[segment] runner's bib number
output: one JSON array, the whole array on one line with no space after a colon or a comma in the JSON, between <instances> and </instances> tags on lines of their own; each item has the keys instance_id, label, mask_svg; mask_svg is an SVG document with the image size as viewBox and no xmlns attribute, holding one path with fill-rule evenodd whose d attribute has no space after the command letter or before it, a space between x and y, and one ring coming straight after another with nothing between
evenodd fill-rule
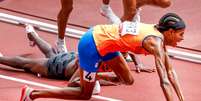
<instances>
[{"instance_id":1,"label":"runner's bib number","mask_svg":"<svg viewBox=\"0 0 201 101\"><path fill-rule=\"evenodd\" d=\"M84 76L84 80L88 82L95 82L96 74L96 72L90 72L84 71L84 75L82 76Z\"/></svg>"},{"instance_id":2,"label":"runner's bib number","mask_svg":"<svg viewBox=\"0 0 201 101\"><path fill-rule=\"evenodd\" d=\"M121 29L120 35L123 36L127 34L136 35L140 34L139 33L139 23L137 22L132 22L126 21L121 24L122 31Z\"/></svg>"}]
</instances>

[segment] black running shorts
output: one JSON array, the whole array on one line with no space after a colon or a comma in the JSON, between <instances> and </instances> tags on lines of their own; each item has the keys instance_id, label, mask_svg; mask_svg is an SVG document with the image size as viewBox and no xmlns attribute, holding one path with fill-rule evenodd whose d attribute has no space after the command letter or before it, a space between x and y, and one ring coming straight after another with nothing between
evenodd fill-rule
<instances>
[{"instance_id":1,"label":"black running shorts","mask_svg":"<svg viewBox=\"0 0 201 101\"><path fill-rule=\"evenodd\" d=\"M49 78L62 79L67 79L71 77L65 77L65 69L66 69L68 64L76 58L74 57L76 57L74 52L71 52L67 53L61 53L56 55L48 60L46 65L48 69L48 76Z\"/></svg>"}]
</instances>

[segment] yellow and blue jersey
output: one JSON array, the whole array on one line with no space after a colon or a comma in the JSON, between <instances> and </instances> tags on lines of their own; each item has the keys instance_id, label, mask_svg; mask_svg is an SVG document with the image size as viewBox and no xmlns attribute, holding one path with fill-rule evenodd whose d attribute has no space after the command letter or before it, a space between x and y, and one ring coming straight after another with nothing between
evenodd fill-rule
<instances>
[{"instance_id":1,"label":"yellow and blue jersey","mask_svg":"<svg viewBox=\"0 0 201 101\"><path fill-rule=\"evenodd\" d=\"M99 25L95 26L86 32L82 37L79 42L78 49L80 65L83 69L89 72L95 72L98 70L99 62L102 61L106 61L111 59L119 55L119 51L121 52L125 52L130 51L137 54L148 54L148 52L144 49L142 45L144 40L149 36L154 36L162 38L162 34L156 29L155 30L154 25L140 23L138 29L135 33L129 33L130 28L127 32L127 28L126 31L123 25L123 27L118 25L112 24L114 25Z\"/></svg>"},{"instance_id":2,"label":"yellow and blue jersey","mask_svg":"<svg viewBox=\"0 0 201 101\"><path fill-rule=\"evenodd\" d=\"M93 35L96 46L99 53L102 56L106 55L107 53L119 51L123 52L130 51L137 54L148 54L148 53L142 46L142 44L145 38L149 36L157 36L162 38L162 36L160 32L153 27L154 25L140 23L139 26L139 30L137 34L136 35L128 34L130 33L122 35L120 34L122 29L117 25L99 25L94 27Z\"/></svg>"}]
</instances>

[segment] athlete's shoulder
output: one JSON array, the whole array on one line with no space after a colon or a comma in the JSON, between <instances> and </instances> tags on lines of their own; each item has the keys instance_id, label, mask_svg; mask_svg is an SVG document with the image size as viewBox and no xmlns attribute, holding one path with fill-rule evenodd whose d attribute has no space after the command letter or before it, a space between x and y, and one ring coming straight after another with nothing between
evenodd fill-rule
<instances>
[{"instance_id":1,"label":"athlete's shoulder","mask_svg":"<svg viewBox=\"0 0 201 101\"><path fill-rule=\"evenodd\" d=\"M149 52L151 54L155 53L155 49L159 49L157 48L161 47L162 43L163 45L163 41L160 37L154 36L150 36L146 38L145 38L142 45L143 45L143 48Z\"/></svg>"}]
</instances>

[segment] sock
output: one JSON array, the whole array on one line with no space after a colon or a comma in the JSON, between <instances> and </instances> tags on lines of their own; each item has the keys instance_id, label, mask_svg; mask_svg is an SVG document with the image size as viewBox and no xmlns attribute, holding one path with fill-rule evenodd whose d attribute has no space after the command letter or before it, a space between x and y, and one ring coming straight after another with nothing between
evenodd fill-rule
<instances>
[{"instance_id":1,"label":"sock","mask_svg":"<svg viewBox=\"0 0 201 101\"><path fill-rule=\"evenodd\" d=\"M57 43L56 41L57 47L57 52L60 53L67 52L68 51L66 47L65 41L65 37L64 39L57 38Z\"/></svg>"},{"instance_id":2,"label":"sock","mask_svg":"<svg viewBox=\"0 0 201 101\"><path fill-rule=\"evenodd\" d=\"M112 10L109 5L102 4L101 11L102 9L102 14L106 17L107 17L110 22L110 23L114 24L118 24L122 22L121 21L119 17L115 15L113 11Z\"/></svg>"},{"instance_id":3,"label":"sock","mask_svg":"<svg viewBox=\"0 0 201 101\"><path fill-rule=\"evenodd\" d=\"M132 20L133 22L137 22L140 23L140 16L141 8L138 8L136 11L136 13Z\"/></svg>"},{"instance_id":4,"label":"sock","mask_svg":"<svg viewBox=\"0 0 201 101\"><path fill-rule=\"evenodd\" d=\"M57 38L57 43L60 45L65 45L65 38L63 39Z\"/></svg>"}]
</instances>

